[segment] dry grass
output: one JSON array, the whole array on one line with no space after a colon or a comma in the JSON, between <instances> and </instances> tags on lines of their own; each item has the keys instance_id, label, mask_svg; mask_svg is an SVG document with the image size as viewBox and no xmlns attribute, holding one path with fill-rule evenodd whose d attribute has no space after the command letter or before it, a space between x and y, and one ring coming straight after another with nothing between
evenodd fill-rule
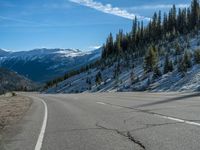
<instances>
[{"instance_id":1,"label":"dry grass","mask_svg":"<svg viewBox=\"0 0 200 150\"><path fill-rule=\"evenodd\" d=\"M31 104L31 100L29 98L18 95L15 93L10 93L12 94L8 94L1 96L0 97L0 130L1 130L7 126L15 123L19 120L28 109L29 108Z\"/></svg>"}]
</instances>

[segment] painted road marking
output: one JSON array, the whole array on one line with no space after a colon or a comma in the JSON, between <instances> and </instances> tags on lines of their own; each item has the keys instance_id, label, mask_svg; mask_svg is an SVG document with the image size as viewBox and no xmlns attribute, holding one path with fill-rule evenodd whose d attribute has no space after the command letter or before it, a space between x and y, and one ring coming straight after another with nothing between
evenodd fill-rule
<instances>
[{"instance_id":1,"label":"painted road marking","mask_svg":"<svg viewBox=\"0 0 200 150\"><path fill-rule=\"evenodd\" d=\"M96 102L97 104L106 105L106 103L100 102Z\"/></svg>"},{"instance_id":2,"label":"painted road marking","mask_svg":"<svg viewBox=\"0 0 200 150\"><path fill-rule=\"evenodd\" d=\"M47 105L45 101L39 98L36 99L40 100L43 104L45 109L45 112L43 122L39 136L35 147L35 150L41 150L44 136L46 128L47 123L48 113Z\"/></svg>"},{"instance_id":3,"label":"painted road marking","mask_svg":"<svg viewBox=\"0 0 200 150\"><path fill-rule=\"evenodd\" d=\"M106 103L102 102L95 102L98 104L104 105L108 105L114 108L121 109L119 108L124 108L119 106L114 105L110 105Z\"/></svg>"},{"instance_id":4,"label":"painted road marking","mask_svg":"<svg viewBox=\"0 0 200 150\"><path fill-rule=\"evenodd\" d=\"M102 102L96 102L96 103L104 105L109 105L113 107L116 106L114 107L122 108L133 109L144 113L151 114L160 118L166 119L178 122L187 124L200 127L200 123L190 121L174 117L164 115L152 112L149 112L142 110L129 107L116 105Z\"/></svg>"},{"instance_id":5,"label":"painted road marking","mask_svg":"<svg viewBox=\"0 0 200 150\"><path fill-rule=\"evenodd\" d=\"M165 116L166 115L155 114L155 116L159 116L158 117L170 120L178 122L187 124L196 126L200 126L200 123L189 121L177 118L173 117Z\"/></svg>"}]
</instances>

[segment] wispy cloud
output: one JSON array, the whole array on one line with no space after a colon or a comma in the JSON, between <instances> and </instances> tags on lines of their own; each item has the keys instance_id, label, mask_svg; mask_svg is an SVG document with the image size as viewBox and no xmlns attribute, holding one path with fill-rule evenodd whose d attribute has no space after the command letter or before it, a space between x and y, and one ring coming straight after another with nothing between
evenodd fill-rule
<instances>
[{"instance_id":1,"label":"wispy cloud","mask_svg":"<svg viewBox=\"0 0 200 150\"><path fill-rule=\"evenodd\" d=\"M1 16L0 15L0 20L14 21L15 22L25 24L34 25L41 26L45 26L48 24L44 24L31 21L23 19L18 19L9 17Z\"/></svg>"},{"instance_id":2,"label":"wispy cloud","mask_svg":"<svg viewBox=\"0 0 200 150\"><path fill-rule=\"evenodd\" d=\"M138 19L146 20L150 20L150 18L134 14L135 13L131 13L124 9L122 9L118 7L114 7L110 4L105 4L105 5L100 2L97 2L93 0L68 0L70 1L78 4L81 5L92 8L105 13L114 15L125 18L130 19L131 19L131 20L135 18L136 15Z\"/></svg>"},{"instance_id":3,"label":"wispy cloud","mask_svg":"<svg viewBox=\"0 0 200 150\"><path fill-rule=\"evenodd\" d=\"M137 6L129 7L126 9L131 10L139 10L144 9L142 10L155 9L153 10L158 9L167 9L172 8L173 4L158 4L156 5L147 5ZM189 4L176 4L176 7L179 8L185 8L189 7Z\"/></svg>"}]
</instances>

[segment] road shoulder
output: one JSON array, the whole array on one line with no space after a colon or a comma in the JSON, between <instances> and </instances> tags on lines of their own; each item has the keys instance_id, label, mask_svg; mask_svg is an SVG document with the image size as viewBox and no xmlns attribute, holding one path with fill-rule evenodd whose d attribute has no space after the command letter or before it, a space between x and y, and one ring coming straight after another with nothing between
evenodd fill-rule
<instances>
[{"instance_id":1,"label":"road shoulder","mask_svg":"<svg viewBox=\"0 0 200 150\"><path fill-rule=\"evenodd\" d=\"M20 118L13 123L9 125L6 126L2 132L2 137L0 145L0 149L3 150L14 150L18 149L23 150L30 150L34 149L38 136L41 127L41 123L43 118L43 106L40 101L38 101L33 98L28 97L25 95L21 95L20 93L19 97L26 99L28 99L31 104L29 108L28 106L22 114Z\"/></svg>"}]
</instances>

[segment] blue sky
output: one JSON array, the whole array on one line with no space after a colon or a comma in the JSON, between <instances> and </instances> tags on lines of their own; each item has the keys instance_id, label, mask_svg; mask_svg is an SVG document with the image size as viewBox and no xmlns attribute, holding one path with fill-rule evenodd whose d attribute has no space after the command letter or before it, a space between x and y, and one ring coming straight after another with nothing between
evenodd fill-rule
<instances>
[{"instance_id":1,"label":"blue sky","mask_svg":"<svg viewBox=\"0 0 200 150\"><path fill-rule=\"evenodd\" d=\"M16 51L24 50L28 50L36 48L77 48L83 50L90 50L102 45L107 36L111 31L114 35L119 29L123 29L125 32L130 31L132 23L132 18L136 15L147 23L154 11L162 10L163 12L168 10L172 4L176 4L179 7L185 7L190 4L190 0L138 0L0 0L0 48Z\"/></svg>"}]
</instances>

